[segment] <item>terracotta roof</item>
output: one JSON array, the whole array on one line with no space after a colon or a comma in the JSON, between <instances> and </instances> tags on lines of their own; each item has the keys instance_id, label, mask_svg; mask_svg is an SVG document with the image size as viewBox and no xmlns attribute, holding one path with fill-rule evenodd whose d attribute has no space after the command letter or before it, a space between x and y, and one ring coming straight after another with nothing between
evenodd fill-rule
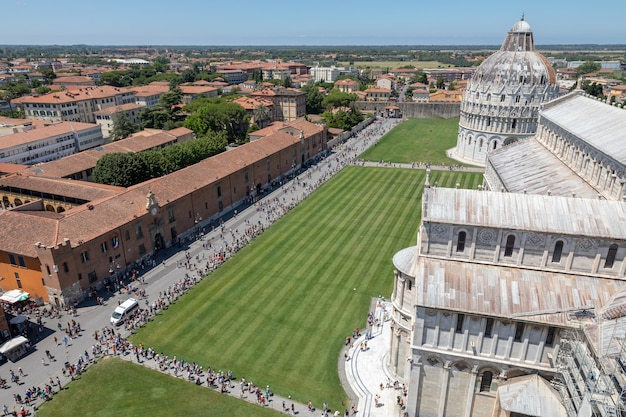
<instances>
[{"instance_id":1,"label":"terracotta roof","mask_svg":"<svg viewBox=\"0 0 626 417\"><path fill-rule=\"evenodd\" d=\"M133 110L144 109L146 106L142 104L130 103L126 103L128 104L123 104L118 106L114 106L110 107L94 112L95 115L111 115L120 112L128 111Z\"/></svg>"},{"instance_id":2,"label":"terracotta roof","mask_svg":"<svg viewBox=\"0 0 626 417\"><path fill-rule=\"evenodd\" d=\"M118 194L124 188L88 182L57 178L36 177L17 173L0 178L0 187L8 187L60 196L74 198L79 200L90 201Z\"/></svg>"},{"instance_id":3,"label":"terracotta roof","mask_svg":"<svg viewBox=\"0 0 626 417\"><path fill-rule=\"evenodd\" d=\"M18 99L20 103L47 104L53 104L68 103L87 100L113 97L131 91L124 88L120 88L108 86L103 86L99 87L86 87L76 88L71 90L51 93L41 96L25 96Z\"/></svg>"}]
</instances>

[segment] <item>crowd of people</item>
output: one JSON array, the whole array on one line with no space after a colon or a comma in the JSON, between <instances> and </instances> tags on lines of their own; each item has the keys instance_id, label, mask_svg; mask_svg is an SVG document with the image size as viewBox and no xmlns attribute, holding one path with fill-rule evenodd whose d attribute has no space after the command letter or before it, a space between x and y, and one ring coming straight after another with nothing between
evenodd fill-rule
<instances>
[{"instance_id":1,"label":"crowd of people","mask_svg":"<svg viewBox=\"0 0 626 417\"><path fill-rule=\"evenodd\" d=\"M107 296L117 291L138 294L145 298L145 305L125 321L125 329L131 333L168 306L178 298L260 234L269 226L299 204L309 195L346 166L355 162L358 154L371 141L389 131L395 124L372 123L364 130L356 134L356 139L365 139L365 144L358 147L347 144L338 145L330 158L320 161L295 177L292 182L277 185L283 195L262 199L257 199L251 202L255 210L264 214L256 224L245 218L234 230L223 222L211 231L220 233L205 234L202 227L192 236L202 241L202 251L194 256L187 250L183 259L174 263L177 268L185 269L180 278L151 300L138 284L145 283L144 273L158 266L154 258L147 258L123 271L114 273L115 279L105 282ZM61 370L63 377L73 379L98 357L109 355L135 358L138 363L153 362L160 371L169 372L178 377L184 377L198 384L205 384L222 392L228 392L233 388L231 371L225 373L202 367L194 363L187 363L177 357L161 353L155 353L153 349L135 346L121 335L119 329L106 327L94 333L94 343L91 349L91 355L86 351L73 363L65 362ZM30 387L24 390L17 380L13 382L24 394L14 393L15 406L21 407L31 405L38 400L47 400L54 393L62 389L61 380L57 376L39 387ZM59 331L65 331L62 342L66 345L82 331L79 323L72 319L64 329L59 322ZM262 389L248 381L245 387L257 396L258 402L268 404ZM75 317L75 306L68 306L70 316ZM51 307L50 314L61 314L58 310ZM6 413L19 413L15 408L11 412L5 404ZM42 309L33 307L32 314ZM99 298L95 290L90 296ZM313 174L317 172L318 179L313 180ZM163 266L168 267L168 261L163 261ZM238 219L236 213L232 219ZM104 304L98 300L99 305Z\"/></svg>"}]
</instances>

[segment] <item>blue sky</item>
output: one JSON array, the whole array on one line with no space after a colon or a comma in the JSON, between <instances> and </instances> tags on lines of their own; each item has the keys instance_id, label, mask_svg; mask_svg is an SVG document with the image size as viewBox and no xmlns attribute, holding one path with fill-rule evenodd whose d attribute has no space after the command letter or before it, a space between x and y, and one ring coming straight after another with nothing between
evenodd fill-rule
<instances>
[{"instance_id":1,"label":"blue sky","mask_svg":"<svg viewBox=\"0 0 626 417\"><path fill-rule=\"evenodd\" d=\"M275 0L270 2L255 0L180 0L176 1L148 0L0 0L0 44L28 44L159 45L419 45L500 44L509 29L524 13L526 21L532 26L536 45L549 44L601 43L609 44L626 43L626 25L621 21L626 14L626 0L605 0L592 7L578 6L570 2L555 0L479 0L473 1L450 0L444 2L409 0L384 1L362 0L358 1L332 0Z\"/></svg>"}]
</instances>

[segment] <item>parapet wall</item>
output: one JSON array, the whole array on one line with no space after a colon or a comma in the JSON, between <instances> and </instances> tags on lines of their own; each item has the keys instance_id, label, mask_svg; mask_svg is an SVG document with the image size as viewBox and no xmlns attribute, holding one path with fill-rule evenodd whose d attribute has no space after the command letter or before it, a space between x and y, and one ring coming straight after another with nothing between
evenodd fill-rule
<instances>
[{"instance_id":1,"label":"parapet wall","mask_svg":"<svg viewBox=\"0 0 626 417\"><path fill-rule=\"evenodd\" d=\"M379 115L384 112L385 107L392 105L399 107L403 118L419 118L417 119L437 118L448 119L460 117L460 103L438 102L372 102L358 101L354 103L359 110L376 111Z\"/></svg>"}]
</instances>

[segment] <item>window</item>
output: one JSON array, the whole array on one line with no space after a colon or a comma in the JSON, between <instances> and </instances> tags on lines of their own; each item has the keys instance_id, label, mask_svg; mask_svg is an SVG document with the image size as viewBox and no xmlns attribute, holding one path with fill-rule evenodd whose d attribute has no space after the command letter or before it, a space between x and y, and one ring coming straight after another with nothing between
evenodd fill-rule
<instances>
[{"instance_id":1,"label":"window","mask_svg":"<svg viewBox=\"0 0 626 417\"><path fill-rule=\"evenodd\" d=\"M131 237L130 232L131 231L127 230L125 232L125 240L130 240Z\"/></svg>"},{"instance_id":2,"label":"window","mask_svg":"<svg viewBox=\"0 0 626 417\"><path fill-rule=\"evenodd\" d=\"M411 279L408 279L407 282L407 287L408 291L411 291L412 287L413 284Z\"/></svg>"},{"instance_id":3,"label":"window","mask_svg":"<svg viewBox=\"0 0 626 417\"><path fill-rule=\"evenodd\" d=\"M78 273L78 280L82 280L82 274L80 273Z\"/></svg>"},{"instance_id":4,"label":"window","mask_svg":"<svg viewBox=\"0 0 626 417\"><path fill-rule=\"evenodd\" d=\"M167 208L168 222L171 223L175 221L175 217L173 207L169 207Z\"/></svg>"},{"instance_id":5,"label":"window","mask_svg":"<svg viewBox=\"0 0 626 417\"><path fill-rule=\"evenodd\" d=\"M136 223L134 227L135 227L135 231L136 239L140 239L143 238L143 234L142 225L141 223Z\"/></svg>"},{"instance_id":6,"label":"window","mask_svg":"<svg viewBox=\"0 0 626 417\"><path fill-rule=\"evenodd\" d=\"M23 256L18 256L18 260L19 266L24 268L26 267L25 262L25 260Z\"/></svg>"},{"instance_id":7,"label":"window","mask_svg":"<svg viewBox=\"0 0 626 417\"><path fill-rule=\"evenodd\" d=\"M249 182L249 177L248 170L245 170L244 173L244 182L247 183Z\"/></svg>"},{"instance_id":8,"label":"window","mask_svg":"<svg viewBox=\"0 0 626 417\"><path fill-rule=\"evenodd\" d=\"M464 231L462 231L458 233L457 244L456 248L456 252L464 252L465 245L466 241L466 232Z\"/></svg>"},{"instance_id":9,"label":"window","mask_svg":"<svg viewBox=\"0 0 626 417\"><path fill-rule=\"evenodd\" d=\"M493 330L494 320L493 318L487 318L486 323L484 334L485 337L491 337L492 335Z\"/></svg>"},{"instance_id":10,"label":"window","mask_svg":"<svg viewBox=\"0 0 626 417\"><path fill-rule=\"evenodd\" d=\"M217 195L218 198L222 196L222 191L221 186L219 183L216 187Z\"/></svg>"},{"instance_id":11,"label":"window","mask_svg":"<svg viewBox=\"0 0 626 417\"><path fill-rule=\"evenodd\" d=\"M97 275L95 271L92 271L88 273L88 281L89 283L93 283L97 281Z\"/></svg>"},{"instance_id":12,"label":"window","mask_svg":"<svg viewBox=\"0 0 626 417\"><path fill-rule=\"evenodd\" d=\"M8 255L9 257L9 261L11 265L16 266L17 266L17 263L14 255L9 253Z\"/></svg>"},{"instance_id":13,"label":"window","mask_svg":"<svg viewBox=\"0 0 626 417\"><path fill-rule=\"evenodd\" d=\"M493 377L493 373L490 371L485 371L482 376L480 386L480 392L486 392L490 391L492 381Z\"/></svg>"},{"instance_id":14,"label":"window","mask_svg":"<svg viewBox=\"0 0 626 417\"><path fill-rule=\"evenodd\" d=\"M555 327L549 327L548 330L545 343L546 345L551 346L553 345L555 336Z\"/></svg>"},{"instance_id":15,"label":"window","mask_svg":"<svg viewBox=\"0 0 626 417\"><path fill-rule=\"evenodd\" d=\"M108 245L107 241L105 241L101 243L101 249L103 253L106 253L108 249Z\"/></svg>"},{"instance_id":16,"label":"window","mask_svg":"<svg viewBox=\"0 0 626 417\"><path fill-rule=\"evenodd\" d=\"M521 342L524 330L524 324L520 322L519 321L516 325L514 340L514 341L519 342Z\"/></svg>"},{"instance_id":17,"label":"window","mask_svg":"<svg viewBox=\"0 0 626 417\"><path fill-rule=\"evenodd\" d=\"M89 258L88 253L89 252L85 251L80 254L82 264L88 262Z\"/></svg>"},{"instance_id":18,"label":"window","mask_svg":"<svg viewBox=\"0 0 626 417\"><path fill-rule=\"evenodd\" d=\"M45 264L47 265L45 265L46 269L48 275L51 275L51 271L49 265Z\"/></svg>"},{"instance_id":19,"label":"window","mask_svg":"<svg viewBox=\"0 0 626 417\"><path fill-rule=\"evenodd\" d=\"M612 268L615 260L618 248L618 244L613 244L609 247L608 252L605 261L604 268Z\"/></svg>"},{"instance_id":20,"label":"window","mask_svg":"<svg viewBox=\"0 0 626 417\"><path fill-rule=\"evenodd\" d=\"M560 240L555 243L555 245L552 258L552 263L559 263L561 259L564 243Z\"/></svg>"},{"instance_id":21,"label":"window","mask_svg":"<svg viewBox=\"0 0 626 417\"><path fill-rule=\"evenodd\" d=\"M505 95L501 95L500 100L502 102L504 102L506 97Z\"/></svg>"},{"instance_id":22,"label":"window","mask_svg":"<svg viewBox=\"0 0 626 417\"><path fill-rule=\"evenodd\" d=\"M69 272L69 268L67 262L64 262L63 265L63 269L65 273Z\"/></svg>"},{"instance_id":23,"label":"window","mask_svg":"<svg viewBox=\"0 0 626 417\"><path fill-rule=\"evenodd\" d=\"M14 275L16 280L17 286L18 288L22 288L22 285L20 277L18 272L14 272Z\"/></svg>"},{"instance_id":24,"label":"window","mask_svg":"<svg viewBox=\"0 0 626 417\"><path fill-rule=\"evenodd\" d=\"M146 253L146 249L144 244L140 244L138 248L139 254L142 255Z\"/></svg>"},{"instance_id":25,"label":"window","mask_svg":"<svg viewBox=\"0 0 626 417\"><path fill-rule=\"evenodd\" d=\"M458 314L457 317L456 327L456 331L457 333L461 333L463 330L463 324L465 316L464 314Z\"/></svg>"},{"instance_id":26,"label":"window","mask_svg":"<svg viewBox=\"0 0 626 417\"><path fill-rule=\"evenodd\" d=\"M513 255L513 251L515 244L515 237L516 236L512 235L507 236L507 237L504 254L505 257L510 257Z\"/></svg>"},{"instance_id":27,"label":"window","mask_svg":"<svg viewBox=\"0 0 626 417\"><path fill-rule=\"evenodd\" d=\"M514 129L516 128L516 124L517 120L515 119L513 119L512 122L511 128Z\"/></svg>"}]
</instances>

